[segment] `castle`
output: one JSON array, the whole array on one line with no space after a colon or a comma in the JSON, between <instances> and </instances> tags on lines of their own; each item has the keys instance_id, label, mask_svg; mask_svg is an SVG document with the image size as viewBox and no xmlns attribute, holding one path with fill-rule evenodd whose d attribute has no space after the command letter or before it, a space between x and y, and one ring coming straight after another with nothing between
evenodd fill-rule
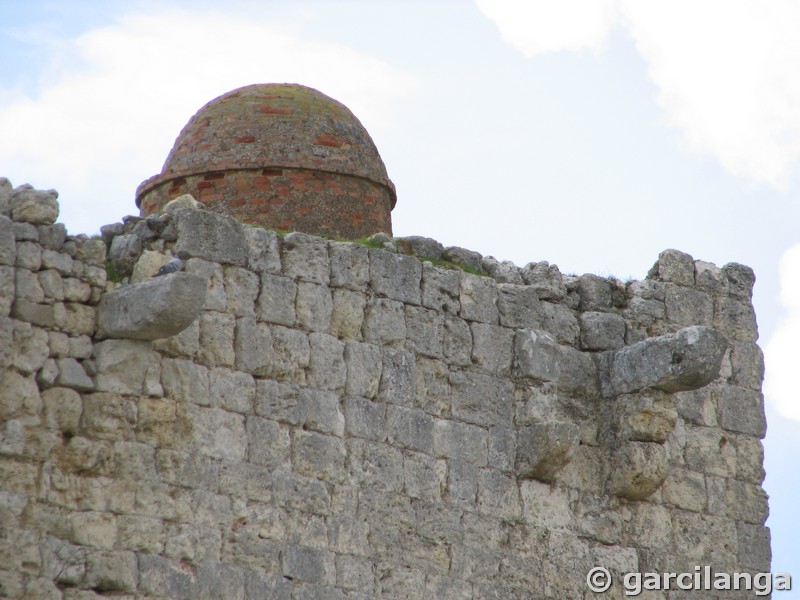
<instances>
[{"instance_id":1,"label":"castle","mask_svg":"<svg viewBox=\"0 0 800 600\"><path fill-rule=\"evenodd\" d=\"M460 598L567 599L595 597L586 576L600 566L614 579L608 598L628 596L627 573L750 574L771 570L762 444L766 427L761 389L763 362L751 300L754 272L741 264L719 267L674 250L663 251L645 280L625 282L593 275L567 276L545 261L520 267L421 237L391 238L391 215L396 193L369 135L344 106L303 86L263 85L238 89L206 105L182 131L162 171L136 191L141 214L102 228L102 237L70 236L58 222L57 193L0 183L0 597L71 600ZM673 581L641 596L672 600L689 596ZM701 598L753 598L754 591L714 589L694 593ZM181 271L152 277L173 256L184 260Z\"/></svg>"}]
</instances>

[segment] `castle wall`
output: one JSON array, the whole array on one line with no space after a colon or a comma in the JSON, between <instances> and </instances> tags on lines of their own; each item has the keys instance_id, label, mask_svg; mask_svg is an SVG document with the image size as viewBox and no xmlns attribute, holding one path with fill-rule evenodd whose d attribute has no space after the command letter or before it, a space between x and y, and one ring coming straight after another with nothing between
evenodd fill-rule
<instances>
[{"instance_id":1,"label":"castle wall","mask_svg":"<svg viewBox=\"0 0 800 600\"><path fill-rule=\"evenodd\" d=\"M207 211L184 209L167 216L133 217L103 229L103 240L69 236L58 223L55 195L0 182L0 597L45 599L282 598L589 598L585 577L593 566L605 566L617 577L629 572L693 572L698 564L723 572L767 572L770 564L767 497L763 490L763 364L751 302L752 270L735 263L719 268L676 251L664 251L646 280L626 282L591 275L563 276L553 264L533 263L521 269L486 258L483 263L496 277L474 275L391 250L343 242L296 233L283 236ZM185 272L206 282L198 317L175 336L152 340L98 335L97 314L114 288L140 284L171 286L176 276L149 277L174 254L185 259ZM753 592L705 592L703 598L751 598ZM689 592L651 592L650 598L683 599ZM146 312L150 304L137 299L130 310ZM624 597L618 582L608 597Z\"/></svg>"}]
</instances>

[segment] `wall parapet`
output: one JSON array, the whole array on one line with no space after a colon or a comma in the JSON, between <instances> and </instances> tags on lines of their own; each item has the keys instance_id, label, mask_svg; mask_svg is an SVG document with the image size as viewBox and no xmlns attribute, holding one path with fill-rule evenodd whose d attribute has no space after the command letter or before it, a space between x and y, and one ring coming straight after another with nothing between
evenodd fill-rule
<instances>
[{"instance_id":1,"label":"wall parapet","mask_svg":"<svg viewBox=\"0 0 800 600\"><path fill-rule=\"evenodd\" d=\"M294 232L283 236L203 209L181 208L169 214L133 217L102 228L102 237L70 236L57 220L56 194L0 182L0 522L0 596L72 599L97 598L523 598L584 597L587 571L600 564L618 575L629 571L690 572L699 564L721 571L769 572L770 556L762 445L766 427L761 389L763 363L752 304L753 271L737 263L718 267L674 250L663 251L645 280L625 282L593 275L567 276L545 261L522 267L418 237L372 239L372 247ZM98 326L98 309L114 297L188 278L197 283L183 297L198 313L177 333L158 339L108 335L118 317ZM178 256L182 272L152 279L161 267ZM489 275L457 270L456 263Z\"/></svg>"}]
</instances>

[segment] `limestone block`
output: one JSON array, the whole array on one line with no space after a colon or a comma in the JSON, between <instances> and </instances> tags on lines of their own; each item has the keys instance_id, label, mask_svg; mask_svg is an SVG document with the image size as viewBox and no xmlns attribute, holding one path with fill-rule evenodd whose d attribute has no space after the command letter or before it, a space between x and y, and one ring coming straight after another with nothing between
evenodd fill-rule
<instances>
[{"instance_id":1,"label":"limestone block","mask_svg":"<svg viewBox=\"0 0 800 600\"><path fill-rule=\"evenodd\" d=\"M197 319L185 329L179 333L173 336L156 340L153 347L157 350L169 356L188 357L194 357L197 353L199 349L199 341L200 325Z\"/></svg>"},{"instance_id":2,"label":"limestone block","mask_svg":"<svg viewBox=\"0 0 800 600\"><path fill-rule=\"evenodd\" d=\"M579 426L573 423L555 422L533 424L518 431L517 438L515 468L516 476L523 478L531 478L547 482L552 481L563 467L570 462L580 440L581 431Z\"/></svg>"},{"instance_id":3,"label":"limestone block","mask_svg":"<svg viewBox=\"0 0 800 600\"><path fill-rule=\"evenodd\" d=\"M380 346L348 340L345 342L344 357L347 371L346 392L349 395L367 398L375 398L378 392L382 370L382 356Z\"/></svg>"},{"instance_id":4,"label":"limestone block","mask_svg":"<svg viewBox=\"0 0 800 600\"><path fill-rule=\"evenodd\" d=\"M83 412L81 422L83 434L93 438L112 441L123 440L133 440L133 433L136 420L136 402L117 393L105 392L97 392L83 395Z\"/></svg>"},{"instance_id":5,"label":"limestone block","mask_svg":"<svg viewBox=\"0 0 800 600\"><path fill-rule=\"evenodd\" d=\"M40 245L33 242L21 241L17 243L16 254L16 260L14 264L17 268L27 269L31 271L38 271L41 266L41 257L42 251Z\"/></svg>"},{"instance_id":6,"label":"limestone block","mask_svg":"<svg viewBox=\"0 0 800 600\"><path fill-rule=\"evenodd\" d=\"M247 265L250 270L259 273L265 273L280 274L281 270L280 253L280 239L276 232L257 227L252 227L244 226L244 233L247 244L248 252L248 260Z\"/></svg>"},{"instance_id":7,"label":"limestone block","mask_svg":"<svg viewBox=\"0 0 800 600\"><path fill-rule=\"evenodd\" d=\"M540 299L547 300L558 301L566 296L566 289L559 269L557 265L551 265L547 262L531 262L519 270L524 283L532 288Z\"/></svg>"},{"instance_id":8,"label":"limestone block","mask_svg":"<svg viewBox=\"0 0 800 600\"><path fill-rule=\"evenodd\" d=\"M68 275L79 274L75 268L83 263L75 263L69 253L63 252L58 252L47 249L42 249L42 267L55 269L63 275L70 276Z\"/></svg>"},{"instance_id":9,"label":"limestone block","mask_svg":"<svg viewBox=\"0 0 800 600\"><path fill-rule=\"evenodd\" d=\"M294 326L296 319L295 307L297 292L297 285L291 278L264 273L261 278L261 288L256 307L256 313L259 320L289 326Z\"/></svg>"},{"instance_id":10,"label":"limestone block","mask_svg":"<svg viewBox=\"0 0 800 600\"><path fill-rule=\"evenodd\" d=\"M648 273L648 278L654 278L666 282L670 282L684 286L694 286L695 267L693 258L687 253L672 249L667 249L660 253L657 261Z\"/></svg>"},{"instance_id":11,"label":"limestone block","mask_svg":"<svg viewBox=\"0 0 800 600\"><path fill-rule=\"evenodd\" d=\"M35 190L22 185L11 192L10 201L11 216L13 220L36 224L42 224L47 225L55 223L59 213L58 194L55 190Z\"/></svg>"},{"instance_id":12,"label":"limestone block","mask_svg":"<svg viewBox=\"0 0 800 600\"><path fill-rule=\"evenodd\" d=\"M42 392L41 397L44 410L44 420L45 426L62 432L68 435L73 435L77 433L82 410L82 401L80 395L73 389L58 387L53 387Z\"/></svg>"},{"instance_id":13,"label":"limestone block","mask_svg":"<svg viewBox=\"0 0 800 600\"><path fill-rule=\"evenodd\" d=\"M443 245L434 239L420 236L409 236L405 237L396 237L392 241L401 253L422 258L426 258L434 260L441 260L444 249Z\"/></svg>"},{"instance_id":14,"label":"limestone block","mask_svg":"<svg viewBox=\"0 0 800 600\"><path fill-rule=\"evenodd\" d=\"M389 404L386 411L388 443L394 446L427 453L431 452L433 448L433 417L417 409L410 409Z\"/></svg>"},{"instance_id":15,"label":"limestone block","mask_svg":"<svg viewBox=\"0 0 800 600\"><path fill-rule=\"evenodd\" d=\"M15 271L13 267L7 266L0 266L0 317L8 316L11 312L15 299Z\"/></svg>"},{"instance_id":16,"label":"limestone block","mask_svg":"<svg viewBox=\"0 0 800 600\"><path fill-rule=\"evenodd\" d=\"M45 298L44 292L40 284L37 274L27 269L17 268L15 275L15 285L17 297L28 300L32 302L39 303L44 302Z\"/></svg>"},{"instance_id":17,"label":"limestone block","mask_svg":"<svg viewBox=\"0 0 800 600\"><path fill-rule=\"evenodd\" d=\"M292 432L292 463L295 470L300 474L331 483L341 483L345 477L345 462L346 452L343 440L339 438L310 431L297 429Z\"/></svg>"},{"instance_id":18,"label":"limestone block","mask_svg":"<svg viewBox=\"0 0 800 600\"><path fill-rule=\"evenodd\" d=\"M499 324L499 315L497 307L497 285L494 279L464 273L461 278L460 295L460 309L459 316L467 320L484 322L490 324Z\"/></svg>"},{"instance_id":19,"label":"limestone block","mask_svg":"<svg viewBox=\"0 0 800 600\"><path fill-rule=\"evenodd\" d=\"M668 439L674 428L677 420L677 412L670 396L650 394L633 394L620 396L617 400L614 412L618 436L622 439L627 440L662 443Z\"/></svg>"},{"instance_id":20,"label":"limestone block","mask_svg":"<svg viewBox=\"0 0 800 600\"><path fill-rule=\"evenodd\" d=\"M96 307L78 303L69 302L62 305L54 304L55 323L61 329L71 334L91 336L95 333L97 317L96 314ZM63 316L59 316L55 309L63 305Z\"/></svg>"},{"instance_id":21,"label":"limestone block","mask_svg":"<svg viewBox=\"0 0 800 600\"><path fill-rule=\"evenodd\" d=\"M664 446L658 444L642 442L628 442L617 449L612 453L611 460L612 467L608 483L609 489L615 495L632 500L642 500L653 494L661 485L668 474L667 452Z\"/></svg>"},{"instance_id":22,"label":"limestone block","mask_svg":"<svg viewBox=\"0 0 800 600\"><path fill-rule=\"evenodd\" d=\"M373 298L367 301L362 328L363 338L367 341L390 347L396 347L402 344L406 338L406 329L404 308L402 303L385 298Z\"/></svg>"},{"instance_id":23,"label":"limestone block","mask_svg":"<svg viewBox=\"0 0 800 600\"><path fill-rule=\"evenodd\" d=\"M541 330L526 329L517 331L514 340L514 365L521 376L543 381L557 381L561 372L561 352L558 344L551 334Z\"/></svg>"},{"instance_id":24,"label":"limestone block","mask_svg":"<svg viewBox=\"0 0 800 600\"><path fill-rule=\"evenodd\" d=\"M477 503L479 511L484 514L510 521L520 519L522 512L522 504L516 479L493 469L482 469L479 474L478 483Z\"/></svg>"},{"instance_id":25,"label":"limestone block","mask_svg":"<svg viewBox=\"0 0 800 600\"><path fill-rule=\"evenodd\" d=\"M199 318L200 324L198 358L203 364L210 366L233 366L235 359L234 347L235 315L228 313L221 313L210 311L204 311Z\"/></svg>"},{"instance_id":26,"label":"limestone block","mask_svg":"<svg viewBox=\"0 0 800 600\"><path fill-rule=\"evenodd\" d=\"M372 401L368 399L355 396L346 396L344 402L345 429L348 435L380 442L385 441L387 433L386 412L386 404Z\"/></svg>"},{"instance_id":27,"label":"limestone block","mask_svg":"<svg viewBox=\"0 0 800 600\"><path fill-rule=\"evenodd\" d=\"M662 493L665 503L693 512L702 512L706 509L707 499L706 479L703 474L687 470L679 470L670 474L663 483Z\"/></svg>"},{"instance_id":28,"label":"limestone block","mask_svg":"<svg viewBox=\"0 0 800 600\"><path fill-rule=\"evenodd\" d=\"M461 508L474 511L476 508L478 485L479 468L474 465L456 460L449 460L447 463L447 484L446 491L449 501L454 505Z\"/></svg>"},{"instance_id":29,"label":"limestone block","mask_svg":"<svg viewBox=\"0 0 800 600\"><path fill-rule=\"evenodd\" d=\"M723 274L726 276L728 283L728 291L729 295L749 303L752 299L752 291L755 281L755 275L752 269L748 266L736 263L728 263L722 267Z\"/></svg>"},{"instance_id":30,"label":"limestone block","mask_svg":"<svg viewBox=\"0 0 800 600\"><path fill-rule=\"evenodd\" d=\"M217 408L210 408L188 403L180 405L185 412L185 419L191 433L192 447L198 452L206 456L233 461L243 461L247 451L247 439L244 416Z\"/></svg>"},{"instance_id":31,"label":"limestone block","mask_svg":"<svg viewBox=\"0 0 800 600\"><path fill-rule=\"evenodd\" d=\"M541 328L540 302L535 288L529 286L500 283L497 287L497 304L499 312L500 324L506 327L536 329Z\"/></svg>"},{"instance_id":32,"label":"limestone block","mask_svg":"<svg viewBox=\"0 0 800 600\"><path fill-rule=\"evenodd\" d=\"M714 307L713 326L732 341L737 341L754 343L758 338L758 330L754 310L749 301L744 301L732 298L717 298Z\"/></svg>"},{"instance_id":33,"label":"limestone block","mask_svg":"<svg viewBox=\"0 0 800 600\"><path fill-rule=\"evenodd\" d=\"M138 236L131 234L124 234L114 237L109 250L109 259L114 270L121 276L128 275L132 273L134 266L138 260L143 250L142 241Z\"/></svg>"},{"instance_id":34,"label":"limestone block","mask_svg":"<svg viewBox=\"0 0 800 600\"><path fill-rule=\"evenodd\" d=\"M281 248L281 259L283 266L283 274L293 279L306 281L323 285L329 284L331 268L328 253L328 242L324 239L303 233L293 232L283 238Z\"/></svg>"},{"instance_id":35,"label":"limestone block","mask_svg":"<svg viewBox=\"0 0 800 600\"><path fill-rule=\"evenodd\" d=\"M144 393L147 381L152 378L159 379L160 371L157 354L152 351L151 344L145 341L109 339L95 344L96 387L97 391L104 391L138 395Z\"/></svg>"},{"instance_id":36,"label":"limestone block","mask_svg":"<svg viewBox=\"0 0 800 600\"><path fill-rule=\"evenodd\" d=\"M6 346L5 349L11 349L10 360L4 361L10 363L23 374L30 374L34 373L43 366L49 354L49 338L47 332L26 322L18 321L13 321L9 319L2 324L3 338L8 339L9 330L13 331L13 346Z\"/></svg>"},{"instance_id":37,"label":"limestone block","mask_svg":"<svg viewBox=\"0 0 800 600\"><path fill-rule=\"evenodd\" d=\"M437 419L434 424L433 435L433 451L436 456L446 458L462 460L478 466L486 466L488 461L488 435L485 429L476 426L443 419Z\"/></svg>"},{"instance_id":38,"label":"limestone block","mask_svg":"<svg viewBox=\"0 0 800 600\"><path fill-rule=\"evenodd\" d=\"M91 286L87 283L75 277L68 277L63 280L64 299L69 302L85 303L88 302L91 296Z\"/></svg>"},{"instance_id":39,"label":"limestone block","mask_svg":"<svg viewBox=\"0 0 800 600\"><path fill-rule=\"evenodd\" d=\"M138 581L138 568L137 557L134 552L117 550L115 551L89 552L86 563L86 572L84 584L91 589L101 592L134 592Z\"/></svg>"},{"instance_id":40,"label":"limestone block","mask_svg":"<svg viewBox=\"0 0 800 600\"><path fill-rule=\"evenodd\" d=\"M425 454L410 451L405 453L403 462L404 492L412 498L417 498L432 504L442 502L442 491L446 485L446 461L435 459ZM417 531L424 536L429 535L434 539L455 539L458 535L459 528L451 519L444 520L440 515L445 511L439 511L434 508L428 511L426 507L419 510L418 515L421 522ZM430 521L438 518L438 522L434 525ZM431 514L430 518L426 520L427 514Z\"/></svg>"},{"instance_id":41,"label":"limestone block","mask_svg":"<svg viewBox=\"0 0 800 600\"><path fill-rule=\"evenodd\" d=\"M308 331L325 332L329 331L333 305L330 287L301 281L297 285L296 311L298 324Z\"/></svg>"},{"instance_id":42,"label":"limestone block","mask_svg":"<svg viewBox=\"0 0 800 600\"><path fill-rule=\"evenodd\" d=\"M38 230L35 225L28 223L15 221L12 226L16 241L38 241Z\"/></svg>"},{"instance_id":43,"label":"limestone block","mask_svg":"<svg viewBox=\"0 0 800 600\"><path fill-rule=\"evenodd\" d=\"M281 568L284 576L302 581L330 585L334 584L336 580L334 554L326 550L302 546L294 544L287 544L282 555Z\"/></svg>"},{"instance_id":44,"label":"limestone block","mask_svg":"<svg viewBox=\"0 0 800 600\"><path fill-rule=\"evenodd\" d=\"M218 367L213 369L209 373L209 398L212 405L243 414L251 413L256 390L255 379L250 374Z\"/></svg>"},{"instance_id":45,"label":"limestone block","mask_svg":"<svg viewBox=\"0 0 800 600\"><path fill-rule=\"evenodd\" d=\"M176 222L177 240L173 248L173 253L182 258L196 257L215 262L240 266L246 266L249 255L249 248L244 232L244 226L234 218L214 212L188 209L183 209L175 212L172 217Z\"/></svg>"},{"instance_id":46,"label":"limestone block","mask_svg":"<svg viewBox=\"0 0 800 600\"><path fill-rule=\"evenodd\" d=\"M608 350L621 348L624 344L626 328L625 320L617 314L588 311L580 314L579 321L581 332L580 340L582 349L589 350Z\"/></svg>"},{"instance_id":47,"label":"limestone block","mask_svg":"<svg viewBox=\"0 0 800 600\"><path fill-rule=\"evenodd\" d=\"M227 298L227 312L239 317L249 315L253 313L256 300L258 296L260 281L257 275L245 269L231 266L226 266L224 270L225 289Z\"/></svg>"},{"instance_id":48,"label":"limestone block","mask_svg":"<svg viewBox=\"0 0 800 600\"><path fill-rule=\"evenodd\" d=\"M670 322L681 326L704 325L712 325L712 320L714 313L714 300L708 293L691 288L667 283L665 287L665 305L666 319Z\"/></svg>"},{"instance_id":49,"label":"limestone block","mask_svg":"<svg viewBox=\"0 0 800 600\"><path fill-rule=\"evenodd\" d=\"M737 523L738 559L743 566L759 572L769 572L770 568L772 553L771 552L771 538L769 528L760 525L756 525L745 523Z\"/></svg>"},{"instance_id":50,"label":"limestone block","mask_svg":"<svg viewBox=\"0 0 800 600\"><path fill-rule=\"evenodd\" d=\"M10 214L10 199L13 187L9 179L5 177L0 177L0 216L6 216Z\"/></svg>"},{"instance_id":51,"label":"limestone block","mask_svg":"<svg viewBox=\"0 0 800 600\"><path fill-rule=\"evenodd\" d=\"M402 491L404 483L404 466L403 453L398 449L386 444L356 439L347 441L348 453L348 464L349 476L366 491L384 494L389 491L398 492ZM365 508L359 507L360 512L365 512ZM362 497L363 491L358 496ZM397 515L398 520L401 515Z\"/></svg>"},{"instance_id":52,"label":"limestone block","mask_svg":"<svg viewBox=\"0 0 800 600\"><path fill-rule=\"evenodd\" d=\"M38 277L39 283L46 297L55 300L60 301L64 299L64 286L62 277L57 271L50 269L38 273Z\"/></svg>"},{"instance_id":53,"label":"limestone block","mask_svg":"<svg viewBox=\"0 0 800 600\"><path fill-rule=\"evenodd\" d=\"M309 386L325 390L340 390L345 387L347 370L344 358L344 343L330 335L316 332L309 335L310 353L310 358L308 366L307 381Z\"/></svg>"},{"instance_id":54,"label":"limestone block","mask_svg":"<svg viewBox=\"0 0 800 600\"><path fill-rule=\"evenodd\" d=\"M223 268L220 264L193 257L185 262L185 272L199 277L204 280L206 287L205 302L202 308L206 310L212 310L223 312L227 310L227 297L224 285L224 272Z\"/></svg>"},{"instance_id":55,"label":"limestone block","mask_svg":"<svg viewBox=\"0 0 800 600\"><path fill-rule=\"evenodd\" d=\"M500 261L492 256L484 256L481 261L482 270L490 277L496 280L499 283L522 285L523 281L518 268L512 261Z\"/></svg>"},{"instance_id":56,"label":"limestone block","mask_svg":"<svg viewBox=\"0 0 800 600\"><path fill-rule=\"evenodd\" d=\"M298 411L301 416L300 423L303 428L342 437L345 429L345 418L340 408L339 395L334 392L305 388L300 390L298 397Z\"/></svg>"},{"instance_id":57,"label":"limestone block","mask_svg":"<svg viewBox=\"0 0 800 600\"><path fill-rule=\"evenodd\" d=\"M447 269L433 265L429 262L424 262L422 266L421 297L422 305L437 311L457 315L460 309L459 301L461 272L453 269Z\"/></svg>"},{"instance_id":58,"label":"limestone block","mask_svg":"<svg viewBox=\"0 0 800 600\"><path fill-rule=\"evenodd\" d=\"M208 369L187 359L164 359L161 363L161 380L165 396L180 401L193 403L206 406L210 404L209 379Z\"/></svg>"},{"instance_id":59,"label":"limestone block","mask_svg":"<svg viewBox=\"0 0 800 600\"><path fill-rule=\"evenodd\" d=\"M405 305L405 311L406 333L408 338L406 344L406 349L421 355L436 358L442 358L442 341L444 322L444 315L439 312L412 305Z\"/></svg>"},{"instance_id":60,"label":"limestone block","mask_svg":"<svg viewBox=\"0 0 800 600\"><path fill-rule=\"evenodd\" d=\"M388 348L384 348L382 352L382 368L378 396L380 400L403 406L412 407L414 402L416 387L416 367L414 357L412 353L405 351Z\"/></svg>"},{"instance_id":61,"label":"limestone block","mask_svg":"<svg viewBox=\"0 0 800 600\"><path fill-rule=\"evenodd\" d=\"M75 259L86 264L98 266L104 266L107 256L107 251L105 243L100 239L88 238L90 239L79 239L75 255ZM52 240L45 244L44 228L40 227L40 239L44 245L49 247L54 250L59 250L63 243L62 235L66 236L66 230L61 231L59 227L60 223L47 230L51 238L57 235L60 239L61 243ZM52 231L59 228L57 232Z\"/></svg>"},{"instance_id":62,"label":"limestone block","mask_svg":"<svg viewBox=\"0 0 800 600\"><path fill-rule=\"evenodd\" d=\"M580 299L579 308L582 311L608 311L613 305L612 283L607 278L603 278L593 274L584 274L577 279L576 291Z\"/></svg>"},{"instance_id":63,"label":"limestone block","mask_svg":"<svg viewBox=\"0 0 800 600\"><path fill-rule=\"evenodd\" d=\"M195 199L191 194L183 194L166 203L160 211L163 214L173 215L177 210L184 208L197 209L202 209L202 204Z\"/></svg>"},{"instance_id":64,"label":"limestone block","mask_svg":"<svg viewBox=\"0 0 800 600\"><path fill-rule=\"evenodd\" d=\"M332 286L345 288L355 291L364 291L369 281L369 253L367 248L358 244L342 242L330 242L329 248L331 273L330 274L330 282Z\"/></svg>"},{"instance_id":65,"label":"limestone block","mask_svg":"<svg viewBox=\"0 0 800 600\"><path fill-rule=\"evenodd\" d=\"M453 365L462 366L467 366L471 364L472 350L472 337L470 328L467 322L457 317L448 316L445 317L442 339L442 347L443 357L446 362Z\"/></svg>"},{"instance_id":66,"label":"limestone block","mask_svg":"<svg viewBox=\"0 0 800 600\"><path fill-rule=\"evenodd\" d=\"M362 293L342 288L334 288L333 293L333 304L330 322L330 334L343 339L361 339L361 329L363 324L366 301L366 296Z\"/></svg>"},{"instance_id":67,"label":"limestone block","mask_svg":"<svg viewBox=\"0 0 800 600\"><path fill-rule=\"evenodd\" d=\"M433 415L442 416L449 413L451 406L451 390L449 380L449 370L446 363L437 360L418 357L416 364L416 404L425 411Z\"/></svg>"},{"instance_id":68,"label":"limestone block","mask_svg":"<svg viewBox=\"0 0 800 600\"><path fill-rule=\"evenodd\" d=\"M179 333L193 322L198 316L204 304L206 283L200 277L187 273L172 273L146 282L122 287L103 296L97 310L98 335L107 338L125 338L145 340L152 340L168 337Z\"/></svg>"},{"instance_id":69,"label":"limestone block","mask_svg":"<svg viewBox=\"0 0 800 600\"><path fill-rule=\"evenodd\" d=\"M370 286L375 293L403 303L420 304L421 299L420 288L422 273L422 265L416 258L375 249L370 249L369 253L370 269Z\"/></svg>"},{"instance_id":70,"label":"limestone block","mask_svg":"<svg viewBox=\"0 0 800 600\"><path fill-rule=\"evenodd\" d=\"M82 365L78 361L73 358L62 358L57 361L59 373L55 381L58 386L75 389L81 391L89 391L94 389L94 383L91 378L87 375Z\"/></svg>"},{"instance_id":71,"label":"limestone block","mask_svg":"<svg viewBox=\"0 0 800 600\"><path fill-rule=\"evenodd\" d=\"M736 386L722 386L714 392L717 402L719 425L726 430L748 434L762 439L766 433L767 426L764 408L764 401L762 392Z\"/></svg>"},{"instance_id":72,"label":"limestone block","mask_svg":"<svg viewBox=\"0 0 800 600\"><path fill-rule=\"evenodd\" d=\"M26 416L31 417L38 414L41 410L42 402L36 383L32 377L26 377L9 368L0 374L0 419L7 419Z\"/></svg>"},{"instance_id":73,"label":"limestone block","mask_svg":"<svg viewBox=\"0 0 800 600\"><path fill-rule=\"evenodd\" d=\"M514 352L514 344L515 334L514 330L503 327L473 321L470 325L473 340L472 351L472 362L478 368L487 372L499 374L508 373L511 369Z\"/></svg>"},{"instance_id":74,"label":"limestone block","mask_svg":"<svg viewBox=\"0 0 800 600\"><path fill-rule=\"evenodd\" d=\"M670 392L684 391L699 388L709 383L717 376L728 342L720 333L710 327L694 326L682 329L676 333L648 339L616 351L611 351L602 356L601 377L602 394L607 397L651 387Z\"/></svg>"},{"instance_id":75,"label":"limestone block","mask_svg":"<svg viewBox=\"0 0 800 600\"><path fill-rule=\"evenodd\" d=\"M453 416L463 421L481 426L488 426L499 425L510 426L513 418L513 406L514 384L507 378L501 378L481 373L468 373L451 374L450 380L452 392L451 403Z\"/></svg>"},{"instance_id":76,"label":"limestone block","mask_svg":"<svg viewBox=\"0 0 800 600\"><path fill-rule=\"evenodd\" d=\"M131 277L131 283L138 283L146 281L155 276L159 269L170 261L171 257L155 251L145 250L137 259L133 267Z\"/></svg>"},{"instance_id":77,"label":"limestone block","mask_svg":"<svg viewBox=\"0 0 800 600\"><path fill-rule=\"evenodd\" d=\"M260 349L261 353L266 355L266 368L252 373L256 375L265 375L281 380L291 381L301 384L306 382L305 369L310 365L310 350L309 337L301 331L294 330L279 326L271 326L272 340L271 352L268 346Z\"/></svg>"},{"instance_id":78,"label":"limestone block","mask_svg":"<svg viewBox=\"0 0 800 600\"><path fill-rule=\"evenodd\" d=\"M556 304L546 301L540 303L541 311L541 329L549 333L561 344L576 345L580 334L580 328L579 323L573 311L568 307L562 304Z\"/></svg>"},{"instance_id":79,"label":"limestone block","mask_svg":"<svg viewBox=\"0 0 800 600\"><path fill-rule=\"evenodd\" d=\"M450 246L452 247L446 247L442 255L442 258L457 265L461 265L480 272L482 269L482 255L477 252L458 247Z\"/></svg>"}]
</instances>

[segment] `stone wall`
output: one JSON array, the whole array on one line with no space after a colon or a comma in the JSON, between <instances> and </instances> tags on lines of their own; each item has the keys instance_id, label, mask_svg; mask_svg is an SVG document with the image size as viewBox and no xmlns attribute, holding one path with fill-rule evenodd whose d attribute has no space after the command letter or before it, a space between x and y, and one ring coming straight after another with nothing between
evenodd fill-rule
<instances>
[{"instance_id":1,"label":"stone wall","mask_svg":"<svg viewBox=\"0 0 800 600\"><path fill-rule=\"evenodd\" d=\"M613 572L693 572L697 564L718 571L769 572L770 550L761 440L766 432L761 387L763 364L751 302L753 272L738 263L719 268L673 250L663 252L645 281L624 282L592 275L566 276L546 262L519 267L420 238L385 239L381 249L294 233L283 237L209 211L186 209L103 227L102 239L69 236L57 219L56 194L0 182L0 597L84 600L106 597L146 599L589 598L585 575L596 564ZM481 276L423 259L426 254L480 267L493 276ZM184 259L184 271L151 278L174 255ZM704 598L752 598L752 592L710 592ZM651 592L650 599L683 599L688 592ZM624 597L618 583L607 597Z\"/></svg>"}]
</instances>

